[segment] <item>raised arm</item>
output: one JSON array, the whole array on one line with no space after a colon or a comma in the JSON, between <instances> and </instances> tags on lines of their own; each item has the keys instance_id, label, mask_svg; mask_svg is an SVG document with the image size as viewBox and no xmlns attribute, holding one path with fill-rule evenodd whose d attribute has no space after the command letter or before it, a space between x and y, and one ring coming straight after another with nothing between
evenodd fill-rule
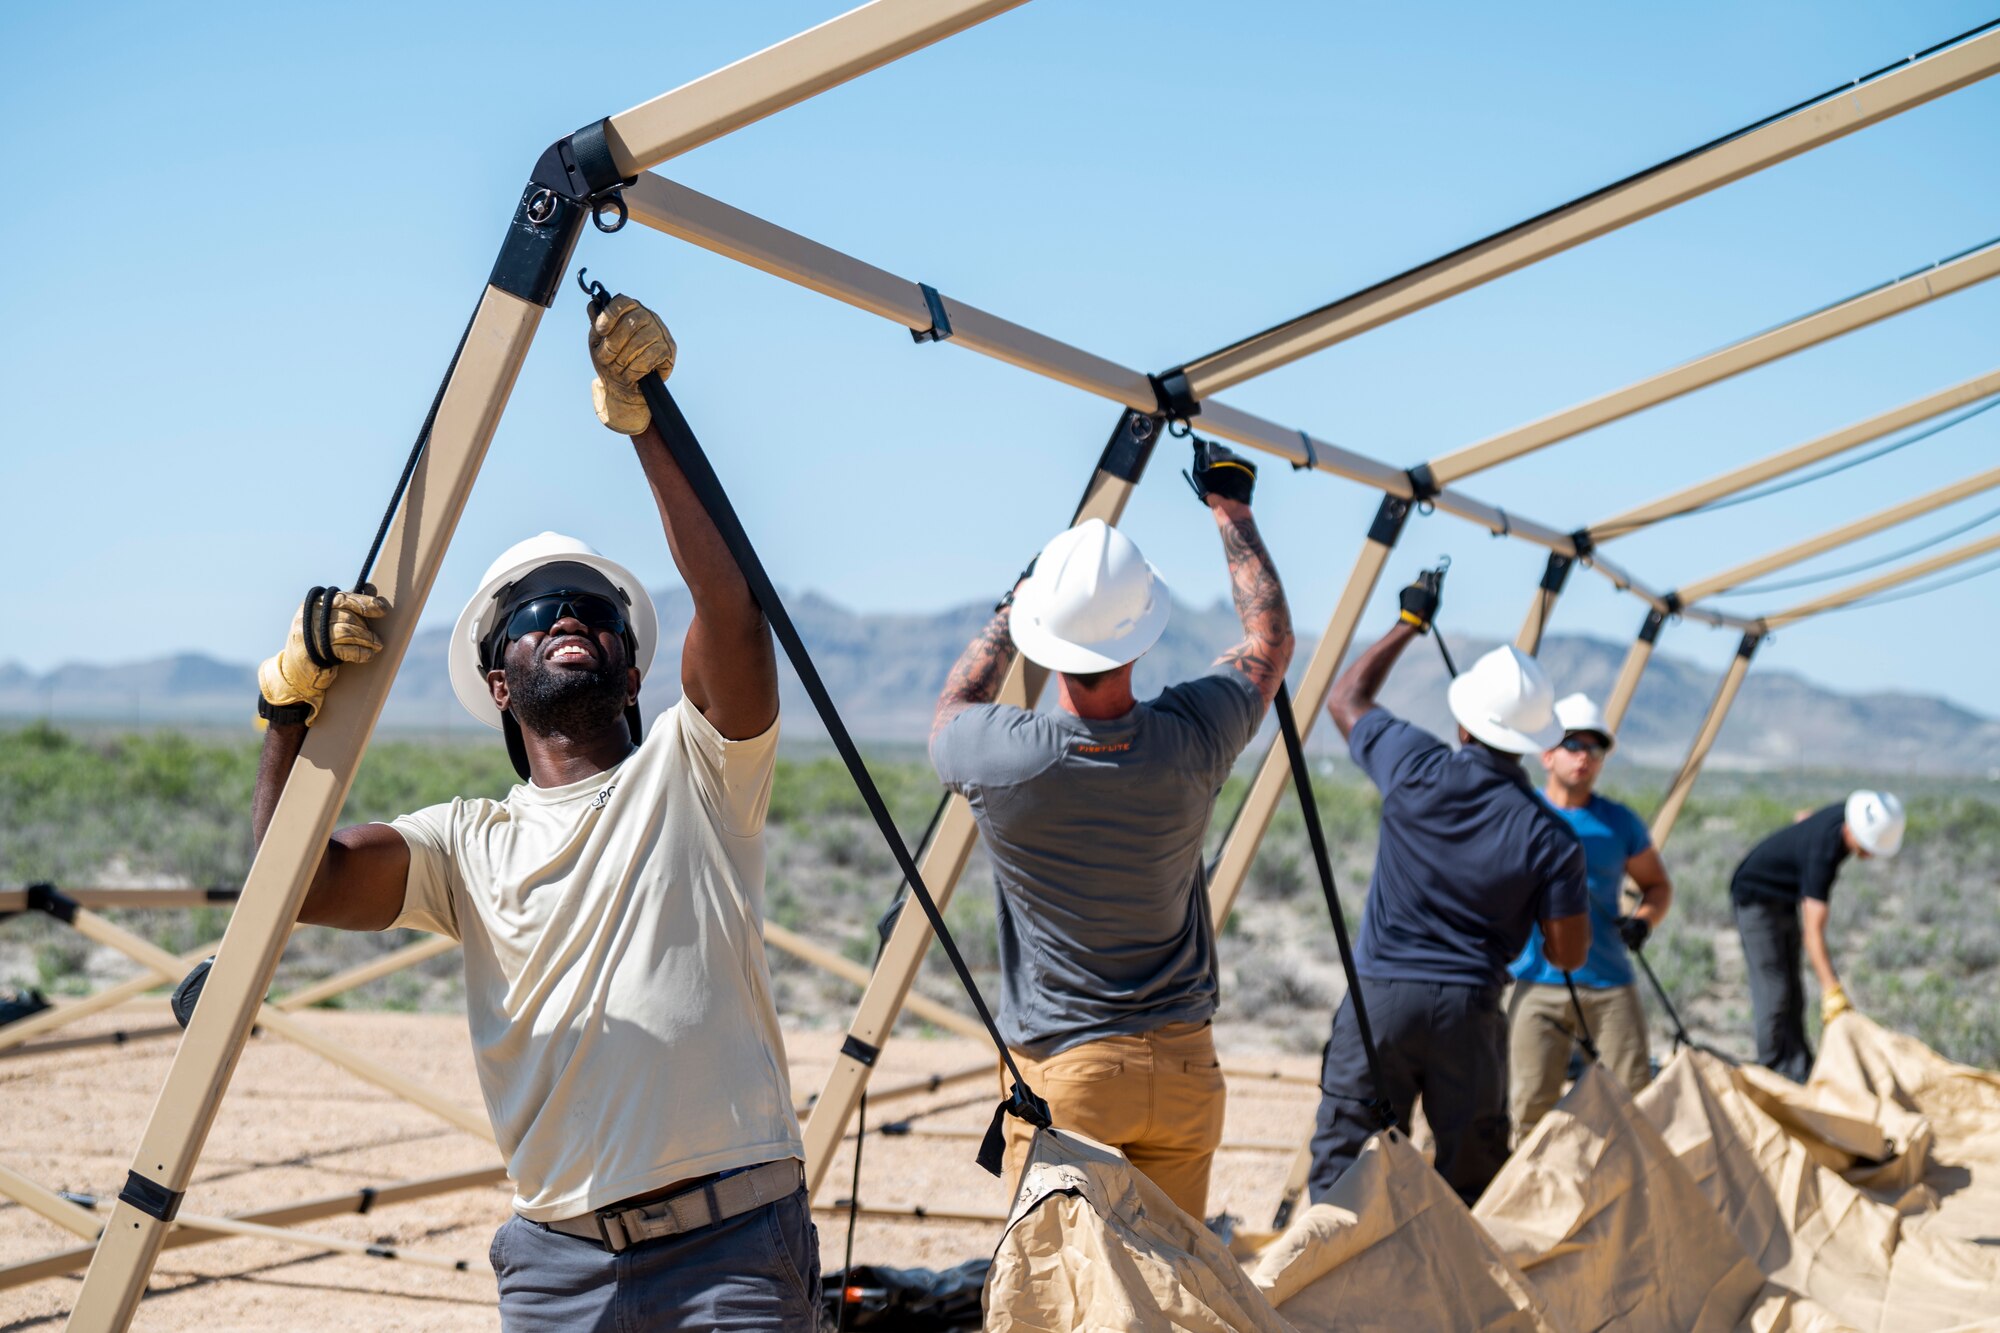
<instances>
[{"instance_id":1,"label":"raised arm","mask_svg":"<svg viewBox=\"0 0 2000 1333\"><path fill-rule=\"evenodd\" d=\"M1420 633L1412 624L1400 620L1383 637L1361 654L1337 679L1329 696L1328 711L1343 737L1348 737L1363 716L1376 706L1377 698L1391 670L1406 647Z\"/></svg>"},{"instance_id":2,"label":"raised arm","mask_svg":"<svg viewBox=\"0 0 2000 1333\"><path fill-rule=\"evenodd\" d=\"M1235 606L1244 631L1244 639L1221 656L1216 664L1234 667L1251 680L1268 706L1282 683L1294 651L1295 639L1287 600L1269 554L1261 540L1249 504L1212 495L1206 498L1221 535Z\"/></svg>"},{"instance_id":3,"label":"raised arm","mask_svg":"<svg viewBox=\"0 0 2000 1333\"><path fill-rule=\"evenodd\" d=\"M936 706L931 734L935 736L954 718L970 706L992 702L996 699L1014 651L1009 627L1012 607L1011 596L997 607L993 617L961 654L951 669Z\"/></svg>"},{"instance_id":4,"label":"raised arm","mask_svg":"<svg viewBox=\"0 0 2000 1333\"><path fill-rule=\"evenodd\" d=\"M627 296L614 296L591 322L590 351L599 376L592 389L598 415L607 427L631 437L661 517L672 558L691 595L695 611L682 648L682 688L687 699L728 739L744 739L765 733L777 718L778 700L775 654L767 621L736 564L655 427L637 384L649 373L670 374L675 358L674 342L657 315Z\"/></svg>"},{"instance_id":5,"label":"raised arm","mask_svg":"<svg viewBox=\"0 0 2000 1333\"><path fill-rule=\"evenodd\" d=\"M409 862L408 849L401 835L387 825L371 824L338 830L329 841L299 912L300 922L358 930L385 930L402 910ZM259 666L259 685L264 704L260 712L269 720L253 792L252 844L260 848L310 726L340 668L315 665L306 650L303 611L296 613L283 650ZM388 604L380 597L345 592L335 594L329 628L331 654L342 663L363 663L374 657L383 647L367 622L387 614Z\"/></svg>"}]
</instances>

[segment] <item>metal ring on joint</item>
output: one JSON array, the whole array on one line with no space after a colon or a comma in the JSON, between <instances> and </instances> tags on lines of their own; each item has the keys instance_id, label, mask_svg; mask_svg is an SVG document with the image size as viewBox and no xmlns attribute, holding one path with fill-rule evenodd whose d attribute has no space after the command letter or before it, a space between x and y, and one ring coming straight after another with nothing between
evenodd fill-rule
<instances>
[{"instance_id":1,"label":"metal ring on joint","mask_svg":"<svg viewBox=\"0 0 2000 1333\"><path fill-rule=\"evenodd\" d=\"M1193 435L1191 423L1185 417L1174 417L1169 419L1167 425L1168 433L1175 438L1189 438Z\"/></svg>"},{"instance_id":2,"label":"metal ring on joint","mask_svg":"<svg viewBox=\"0 0 2000 1333\"><path fill-rule=\"evenodd\" d=\"M629 219L629 212L620 192L613 191L594 200L592 204L591 217L593 224L598 230L607 234L614 233L622 229ZM611 225L605 225L603 212L607 204L615 208L616 222Z\"/></svg>"}]
</instances>

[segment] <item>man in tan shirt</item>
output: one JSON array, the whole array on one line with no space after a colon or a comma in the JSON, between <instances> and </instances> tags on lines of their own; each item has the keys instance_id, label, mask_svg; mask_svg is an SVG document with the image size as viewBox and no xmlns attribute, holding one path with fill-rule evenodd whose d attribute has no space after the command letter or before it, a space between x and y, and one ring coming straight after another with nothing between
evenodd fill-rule
<instances>
[{"instance_id":1,"label":"man in tan shirt","mask_svg":"<svg viewBox=\"0 0 2000 1333\"><path fill-rule=\"evenodd\" d=\"M546 532L501 555L458 621L449 650L455 690L471 712L502 731L523 782L501 800L466 798L333 834L301 911L301 921L365 931L411 925L464 942L468 1020L486 1106L518 1193L492 1247L504 1329L814 1329L818 1294L817 1244L803 1187L803 1155L762 942L763 826L774 768L778 704L774 655L764 615L657 432L636 386L644 374L672 369L673 342L656 315L621 295L592 322L599 419L633 441L695 611L682 651L682 696L642 739L636 700L657 643L657 622L642 584L577 540ZM260 841L333 670L312 666L298 619L285 649L259 671L268 730L254 802ZM340 660L365 661L380 649L366 622L386 609L377 598L339 594L329 638Z\"/></svg>"}]
</instances>

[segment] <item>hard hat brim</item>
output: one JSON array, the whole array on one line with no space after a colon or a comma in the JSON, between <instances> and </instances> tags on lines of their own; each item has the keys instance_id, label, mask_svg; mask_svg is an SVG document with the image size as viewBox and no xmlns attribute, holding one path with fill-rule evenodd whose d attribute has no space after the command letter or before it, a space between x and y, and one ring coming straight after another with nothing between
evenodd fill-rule
<instances>
[{"instance_id":1,"label":"hard hat brim","mask_svg":"<svg viewBox=\"0 0 2000 1333\"><path fill-rule=\"evenodd\" d=\"M1455 719L1469 733L1486 744L1511 754L1522 755L1541 752L1558 744L1565 734L1563 728L1553 721L1532 731L1523 731L1507 726L1476 708L1469 697L1471 688L1465 675L1453 680L1447 690L1448 705Z\"/></svg>"},{"instance_id":2,"label":"hard hat brim","mask_svg":"<svg viewBox=\"0 0 2000 1333\"><path fill-rule=\"evenodd\" d=\"M1154 583L1152 602L1145 613L1121 636L1090 642L1077 642L1055 635L1042 625L1046 593L1032 577L1017 590L1010 620L1010 631L1017 649L1031 661L1050 670L1070 674L1085 674L1113 669L1136 660L1158 642L1172 616L1172 602L1164 582L1149 564Z\"/></svg>"},{"instance_id":3,"label":"hard hat brim","mask_svg":"<svg viewBox=\"0 0 2000 1333\"><path fill-rule=\"evenodd\" d=\"M659 634L658 614L645 587L631 571L617 562L588 551L565 551L534 555L490 574L459 615L448 644L447 667L455 697L471 715L496 731L503 729L501 712L494 703L479 659L481 643L493 626L489 618L497 608L493 600L500 589L542 565L570 561L593 569L630 597L628 622L636 643L634 662L643 677L650 669L657 650Z\"/></svg>"}]
</instances>

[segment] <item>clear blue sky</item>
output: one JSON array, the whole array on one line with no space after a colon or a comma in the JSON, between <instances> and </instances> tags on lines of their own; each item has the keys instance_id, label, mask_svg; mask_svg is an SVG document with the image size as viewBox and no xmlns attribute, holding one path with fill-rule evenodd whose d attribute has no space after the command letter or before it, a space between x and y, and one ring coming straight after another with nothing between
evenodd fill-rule
<instances>
[{"instance_id":1,"label":"clear blue sky","mask_svg":"<svg viewBox=\"0 0 2000 1333\"><path fill-rule=\"evenodd\" d=\"M646 23L620 32L561 20L547 6L9 6L0 17L0 126L14 179L0 337L0 493L8 500L3 550L30 598L0 640L0 662L120 661L189 649L246 661L270 652L306 585L349 581L535 156L546 142L839 12L836 2L613 7ZM966 300L1146 370L1188 359L1986 20L1991 4L1357 5L1041 0L668 165L686 183ZM2000 233L1995 79L1235 390L1227 399L1403 466L1541 416ZM917 347L896 327L635 227L583 243L581 262L666 312L683 349L675 385L779 580L870 610L927 610L994 594L1067 515L1116 411L955 347ZM1974 290L1474 479L1470 493L1566 528L2000 365L2000 285ZM448 619L502 546L546 527L578 533L663 585L673 573L634 461L589 413L581 299L568 288L543 327L426 618ZM2000 576L1952 592L1786 631L1763 659L1839 687L1937 691L1992 715ZM1685 582L2000 460L2000 413L1819 486L1620 542L1616 555L1657 585ZM1324 622L1376 499L1348 482L1269 469L1259 509L1303 626ZM1422 559L1455 557L1443 620L1468 632L1513 633L1543 554L1438 516L1414 523L1385 580L1381 607ZM1163 455L1129 511L1128 527L1182 596L1203 602L1226 591L1212 532ZM1642 608L1581 574L1552 628L1628 638ZM1820 563L1833 565L1900 545L2000 504L1997 492ZM1664 645L1720 664L1734 636L1688 626Z\"/></svg>"}]
</instances>

